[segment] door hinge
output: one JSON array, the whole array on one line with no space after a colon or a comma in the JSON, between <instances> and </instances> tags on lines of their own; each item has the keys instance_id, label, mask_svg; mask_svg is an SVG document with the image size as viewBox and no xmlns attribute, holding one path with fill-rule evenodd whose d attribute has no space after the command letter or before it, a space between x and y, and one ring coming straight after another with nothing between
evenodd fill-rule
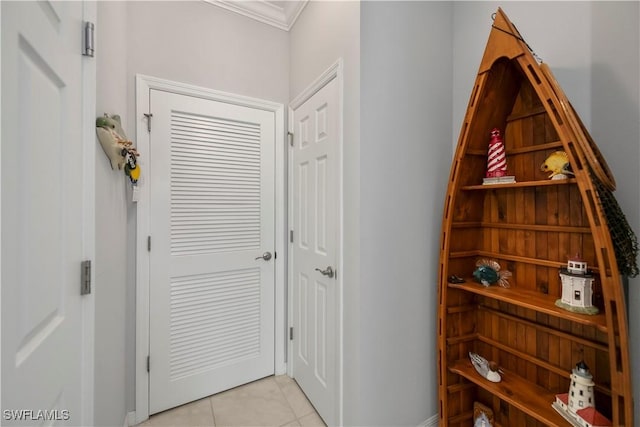
<instances>
[{"instance_id":1,"label":"door hinge","mask_svg":"<svg viewBox=\"0 0 640 427\"><path fill-rule=\"evenodd\" d=\"M291 132L286 133L288 134L289 141L289 145L293 147L294 145L294 134Z\"/></svg>"},{"instance_id":2,"label":"door hinge","mask_svg":"<svg viewBox=\"0 0 640 427\"><path fill-rule=\"evenodd\" d=\"M95 27L94 23L85 20L83 50L82 54L83 56L94 57L94 33Z\"/></svg>"},{"instance_id":3,"label":"door hinge","mask_svg":"<svg viewBox=\"0 0 640 427\"><path fill-rule=\"evenodd\" d=\"M294 237L293 237L294 235L294 231L292 230L290 230L290 242L293 243L294 239L293 241Z\"/></svg>"},{"instance_id":4,"label":"door hinge","mask_svg":"<svg viewBox=\"0 0 640 427\"><path fill-rule=\"evenodd\" d=\"M294 334L294 328L292 327L290 327L289 334L289 339L292 340L293 340Z\"/></svg>"},{"instance_id":5,"label":"door hinge","mask_svg":"<svg viewBox=\"0 0 640 427\"><path fill-rule=\"evenodd\" d=\"M143 115L146 117L147 121L147 128L148 132L151 132L151 120L153 116L153 114L151 113L144 113Z\"/></svg>"},{"instance_id":6,"label":"door hinge","mask_svg":"<svg viewBox=\"0 0 640 427\"><path fill-rule=\"evenodd\" d=\"M148 236L147 243L147 248L150 253L151 250L151 236Z\"/></svg>"},{"instance_id":7,"label":"door hinge","mask_svg":"<svg viewBox=\"0 0 640 427\"><path fill-rule=\"evenodd\" d=\"M91 260L86 260L81 263L81 295L91 294Z\"/></svg>"},{"instance_id":8,"label":"door hinge","mask_svg":"<svg viewBox=\"0 0 640 427\"><path fill-rule=\"evenodd\" d=\"M146 366L147 372L150 372L150 356L147 356L146 361Z\"/></svg>"}]
</instances>

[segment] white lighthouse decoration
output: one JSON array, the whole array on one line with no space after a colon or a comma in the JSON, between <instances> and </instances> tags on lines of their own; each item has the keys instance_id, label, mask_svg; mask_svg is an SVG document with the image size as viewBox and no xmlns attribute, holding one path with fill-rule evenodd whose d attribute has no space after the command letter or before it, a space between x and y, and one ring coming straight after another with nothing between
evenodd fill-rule
<instances>
[{"instance_id":1,"label":"white lighthouse decoration","mask_svg":"<svg viewBox=\"0 0 640 427\"><path fill-rule=\"evenodd\" d=\"M595 409L594 394L594 389L595 383L587 365L581 360L572 371L570 378L570 385L569 392L556 395L556 399L552 404L553 408L575 427L606 427L612 425L611 421Z\"/></svg>"},{"instance_id":2,"label":"white lighthouse decoration","mask_svg":"<svg viewBox=\"0 0 640 427\"><path fill-rule=\"evenodd\" d=\"M562 284L562 297L556 301L555 305L569 311L593 315L599 312L598 308L592 305L594 276L588 271L586 262L577 255L567 261L567 268L561 268L559 274Z\"/></svg>"}]
</instances>

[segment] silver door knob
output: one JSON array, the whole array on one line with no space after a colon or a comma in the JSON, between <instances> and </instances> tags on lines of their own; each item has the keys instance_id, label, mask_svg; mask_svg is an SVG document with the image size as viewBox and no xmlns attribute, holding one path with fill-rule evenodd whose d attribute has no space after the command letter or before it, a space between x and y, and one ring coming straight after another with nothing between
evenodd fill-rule
<instances>
[{"instance_id":1,"label":"silver door knob","mask_svg":"<svg viewBox=\"0 0 640 427\"><path fill-rule=\"evenodd\" d=\"M255 258L257 260L262 259L266 261L268 261L272 258L272 254L270 252L266 252L261 256L259 256Z\"/></svg>"},{"instance_id":2,"label":"silver door knob","mask_svg":"<svg viewBox=\"0 0 640 427\"><path fill-rule=\"evenodd\" d=\"M331 266L329 266L324 270L319 269L321 268L316 268L315 271L317 271L326 276L330 278L333 278L334 276L334 271Z\"/></svg>"}]
</instances>

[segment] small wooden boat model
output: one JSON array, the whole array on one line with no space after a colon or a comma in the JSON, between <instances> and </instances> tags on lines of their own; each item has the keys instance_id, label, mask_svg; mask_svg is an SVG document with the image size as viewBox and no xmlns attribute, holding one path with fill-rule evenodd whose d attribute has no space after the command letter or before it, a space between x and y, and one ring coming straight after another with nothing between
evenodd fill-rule
<instances>
[{"instance_id":1,"label":"small wooden boat model","mask_svg":"<svg viewBox=\"0 0 640 427\"><path fill-rule=\"evenodd\" d=\"M610 213L602 206L615 188L615 181L605 161L546 64L539 64L520 34L502 10L498 8L467 109L453 161L444 207L439 274L439 321L438 326L440 426L467 426L473 424L474 401L492 409L496 426L570 425L552 406L557 394L569 391L571 369L582 360L593 374L595 407L616 426L634 426L626 310L620 273L637 274L634 257L625 252L636 244L625 236L612 240ZM594 277L593 302L600 312L592 315L568 311L554 303L563 294L559 271L575 253L581 255ZM509 175L516 177L510 182L484 185L490 132L495 129L502 131ZM508 288L494 285L484 286L474 280L473 274L478 259L490 259L512 273ZM468 355L474 352L498 363L502 379L498 384L485 380L473 367ZM569 164L564 179L551 179L542 165L551 154L565 151Z\"/></svg>"}]
</instances>

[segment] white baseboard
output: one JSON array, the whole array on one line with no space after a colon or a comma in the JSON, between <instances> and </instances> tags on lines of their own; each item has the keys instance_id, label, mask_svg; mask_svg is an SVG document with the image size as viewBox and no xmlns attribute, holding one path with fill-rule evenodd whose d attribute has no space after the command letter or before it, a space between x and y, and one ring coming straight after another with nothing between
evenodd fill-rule
<instances>
[{"instance_id":1,"label":"white baseboard","mask_svg":"<svg viewBox=\"0 0 640 427\"><path fill-rule=\"evenodd\" d=\"M282 364L277 364L275 370L275 375L282 375L287 373L287 363L280 363Z\"/></svg>"},{"instance_id":2,"label":"white baseboard","mask_svg":"<svg viewBox=\"0 0 640 427\"><path fill-rule=\"evenodd\" d=\"M135 410L131 412L127 413L124 420L123 427L131 427L135 425L136 425L136 417Z\"/></svg>"},{"instance_id":3,"label":"white baseboard","mask_svg":"<svg viewBox=\"0 0 640 427\"><path fill-rule=\"evenodd\" d=\"M438 414L435 414L429 418L419 425L416 427L436 427L438 426L439 418Z\"/></svg>"}]
</instances>

